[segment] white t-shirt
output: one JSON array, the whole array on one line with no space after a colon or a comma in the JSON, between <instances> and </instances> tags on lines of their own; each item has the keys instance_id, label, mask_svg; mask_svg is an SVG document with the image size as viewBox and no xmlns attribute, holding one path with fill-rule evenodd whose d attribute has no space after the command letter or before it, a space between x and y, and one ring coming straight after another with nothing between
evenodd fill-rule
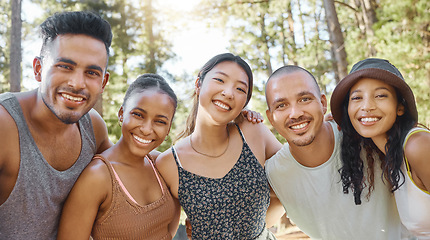
<instances>
[{"instance_id":1,"label":"white t-shirt","mask_svg":"<svg viewBox=\"0 0 430 240\"><path fill-rule=\"evenodd\" d=\"M380 165L375 163L374 187L369 200L366 198L367 188L361 193L362 205L355 205L352 191L347 194L343 193L339 170L341 166L340 145L342 136L334 122L330 122L335 136L335 146L332 155L328 161L319 166L311 168L303 166L294 159L289 150L289 145L285 144L273 157L266 161L265 168L269 182L285 209L289 218L305 233L313 239L336 240L393 240L402 239L402 229L395 201L387 186L382 182Z\"/></svg>"},{"instance_id":2,"label":"white t-shirt","mask_svg":"<svg viewBox=\"0 0 430 240\"><path fill-rule=\"evenodd\" d=\"M405 161L402 166L402 171L405 176L405 182L399 189L394 192L397 205L401 221L408 230L420 240L430 240L430 194L419 188L415 184L412 180L411 176L409 171L407 171ZM410 136L414 133L423 131L430 132L426 129L418 128L413 128L408 134L405 140L404 145L405 145Z\"/></svg>"}]
</instances>

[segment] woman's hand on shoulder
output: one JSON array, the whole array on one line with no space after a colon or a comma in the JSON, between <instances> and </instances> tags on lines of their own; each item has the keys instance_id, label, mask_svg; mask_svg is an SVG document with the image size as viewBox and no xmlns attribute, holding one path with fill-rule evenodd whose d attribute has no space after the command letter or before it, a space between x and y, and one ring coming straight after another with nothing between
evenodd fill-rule
<instances>
[{"instance_id":1,"label":"woman's hand on shoulder","mask_svg":"<svg viewBox=\"0 0 430 240\"><path fill-rule=\"evenodd\" d=\"M418 177L419 182L414 179L414 181L420 188L425 188L425 190L430 191L430 147L429 149L430 143L430 132L419 132L412 135L407 142L405 148L405 154L407 158L413 174L411 175Z\"/></svg>"},{"instance_id":2,"label":"woman's hand on shoulder","mask_svg":"<svg viewBox=\"0 0 430 240\"><path fill-rule=\"evenodd\" d=\"M262 123L264 120L263 116L259 113L255 111L246 109L243 109L241 113L234 121L238 124L246 120L249 122L254 123Z\"/></svg>"}]
</instances>

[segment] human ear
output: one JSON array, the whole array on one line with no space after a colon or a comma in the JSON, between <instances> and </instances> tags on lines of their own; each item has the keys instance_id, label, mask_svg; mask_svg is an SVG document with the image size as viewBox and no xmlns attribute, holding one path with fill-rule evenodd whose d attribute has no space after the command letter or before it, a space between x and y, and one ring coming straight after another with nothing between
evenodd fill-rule
<instances>
[{"instance_id":1,"label":"human ear","mask_svg":"<svg viewBox=\"0 0 430 240\"><path fill-rule=\"evenodd\" d=\"M102 88L101 92L103 92L106 85L107 85L110 75L110 73L108 72L106 72L103 79Z\"/></svg>"},{"instance_id":2,"label":"human ear","mask_svg":"<svg viewBox=\"0 0 430 240\"><path fill-rule=\"evenodd\" d=\"M41 79L42 67L42 61L40 57L35 57L33 61L33 68L34 74L36 81L41 82L42 78Z\"/></svg>"},{"instance_id":3,"label":"human ear","mask_svg":"<svg viewBox=\"0 0 430 240\"><path fill-rule=\"evenodd\" d=\"M118 119L121 124L123 120L123 106L121 106L118 112Z\"/></svg>"},{"instance_id":4,"label":"human ear","mask_svg":"<svg viewBox=\"0 0 430 240\"><path fill-rule=\"evenodd\" d=\"M266 115L268 119L272 126L274 126L273 121L273 117L272 113L268 108L266 111Z\"/></svg>"},{"instance_id":5,"label":"human ear","mask_svg":"<svg viewBox=\"0 0 430 240\"><path fill-rule=\"evenodd\" d=\"M321 94L321 102L323 109L323 113L326 114L327 112L327 106L328 106L327 102L327 98L326 98L325 94Z\"/></svg>"},{"instance_id":6,"label":"human ear","mask_svg":"<svg viewBox=\"0 0 430 240\"><path fill-rule=\"evenodd\" d=\"M198 77L195 82L195 86L197 97L199 94L201 82L200 81L200 77Z\"/></svg>"},{"instance_id":7,"label":"human ear","mask_svg":"<svg viewBox=\"0 0 430 240\"><path fill-rule=\"evenodd\" d=\"M402 116L404 114L405 110L404 109L404 105L403 104L399 104L397 108L397 116Z\"/></svg>"}]
</instances>

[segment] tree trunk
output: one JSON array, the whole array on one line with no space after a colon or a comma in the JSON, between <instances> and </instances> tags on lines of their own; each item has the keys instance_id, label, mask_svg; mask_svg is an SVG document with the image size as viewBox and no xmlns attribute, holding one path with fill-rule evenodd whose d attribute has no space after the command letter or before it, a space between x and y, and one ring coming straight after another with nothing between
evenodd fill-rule
<instances>
[{"instance_id":1,"label":"tree trunk","mask_svg":"<svg viewBox=\"0 0 430 240\"><path fill-rule=\"evenodd\" d=\"M367 47L367 51L366 56L369 57L375 56L377 53L376 49L374 48L375 34L373 29L373 25L377 22L376 11L375 13L376 4L374 0L356 0L352 1L353 10L355 8L355 17L357 22L357 26L358 26L361 32L361 36L366 40Z\"/></svg>"},{"instance_id":2,"label":"tree trunk","mask_svg":"<svg viewBox=\"0 0 430 240\"><path fill-rule=\"evenodd\" d=\"M295 40L295 35L294 22L292 10L292 5L291 1L288 1L287 12L288 14L287 19L289 27L290 37L292 53L292 57L288 58L294 63L292 64L296 65L298 64L297 59L297 48ZM286 48L286 46L283 47Z\"/></svg>"},{"instance_id":3,"label":"tree trunk","mask_svg":"<svg viewBox=\"0 0 430 240\"><path fill-rule=\"evenodd\" d=\"M302 33L303 41L304 46L306 46L307 42L306 35L304 19L303 18L303 14L301 5L300 0L297 1L299 13L299 20L301 24L302 29Z\"/></svg>"},{"instance_id":4,"label":"tree trunk","mask_svg":"<svg viewBox=\"0 0 430 240\"><path fill-rule=\"evenodd\" d=\"M21 39L22 24L21 15L21 4L22 4L21 0L11 0L11 36L10 41L11 39L10 58L10 92L21 92L21 60L22 62Z\"/></svg>"},{"instance_id":5,"label":"tree trunk","mask_svg":"<svg viewBox=\"0 0 430 240\"><path fill-rule=\"evenodd\" d=\"M326 19L330 36L331 43L334 49L335 59L338 71L339 77L342 80L347 74L347 59L346 61L347 56L345 51L344 38L340 26L338 18L333 0L324 0L324 6L326 14Z\"/></svg>"},{"instance_id":6,"label":"tree trunk","mask_svg":"<svg viewBox=\"0 0 430 240\"><path fill-rule=\"evenodd\" d=\"M377 19L375 11L375 5L374 0L361 0L362 4L363 17L365 25L366 33L366 39L368 51L368 57L370 57L375 56L377 52L375 48L374 47L374 42L375 34L373 28L374 23L376 23Z\"/></svg>"},{"instance_id":7,"label":"tree trunk","mask_svg":"<svg viewBox=\"0 0 430 240\"><path fill-rule=\"evenodd\" d=\"M363 12L364 11L360 11L362 3L361 0L355 0L351 2L352 7L354 10L356 22L357 27L360 29L361 35L359 36L365 37L366 35L366 29L364 21Z\"/></svg>"},{"instance_id":8,"label":"tree trunk","mask_svg":"<svg viewBox=\"0 0 430 240\"><path fill-rule=\"evenodd\" d=\"M156 73L157 69L156 68L156 61L155 57L156 47L155 40L153 32L153 17L152 0L146 0L145 3L145 18L146 16L145 23L145 29L147 33L148 37L149 45L148 43L149 51L149 59L147 68L150 74L151 73Z\"/></svg>"},{"instance_id":9,"label":"tree trunk","mask_svg":"<svg viewBox=\"0 0 430 240\"><path fill-rule=\"evenodd\" d=\"M271 59L269 51L270 48L269 43L269 37L266 32L265 19L266 14L262 14L261 17L261 38L264 44L263 46L264 46L262 50L264 51L265 64L267 68L266 70L267 74L267 76L270 76L273 72L271 63Z\"/></svg>"},{"instance_id":10,"label":"tree trunk","mask_svg":"<svg viewBox=\"0 0 430 240\"><path fill-rule=\"evenodd\" d=\"M290 58L287 51L287 44L288 44L286 40L287 36L285 28L285 25L284 20L282 15L280 18L281 35L282 51L282 60L283 66L287 65L288 60L286 59L289 58Z\"/></svg>"}]
</instances>

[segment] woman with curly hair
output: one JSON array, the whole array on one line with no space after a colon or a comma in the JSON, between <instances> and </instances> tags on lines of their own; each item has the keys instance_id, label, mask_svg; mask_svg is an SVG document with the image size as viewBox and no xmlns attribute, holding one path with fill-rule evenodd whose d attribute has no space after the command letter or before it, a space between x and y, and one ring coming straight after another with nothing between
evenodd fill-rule
<instances>
[{"instance_id":1,"label":"woman with curly hair","mask_svg":"<svg viewBox=\"0 0 430 240\"><path fill-rule=\"evenodd\" d=\"M342 166L340 170L344 193L353 192L355 203L361 205L361 194L366 185L372 190L374 177L382 177L388 184L395 197L400 217L403 224L411 233L420 239L430 239L430 160L430 131L422 125L418 124L418 116L414 96L412 91L397 68L391 64L387 60L371 58L356 63L349 74L336 87L331 98L331 109L334 119L339 125L343 131L342 150ZM379 164L382 170L382 176L375 176L374 171ZM377 155L382 162L375 162ZM366 154L360 154L363 147Z\"/></svg>"}]
</instances>

